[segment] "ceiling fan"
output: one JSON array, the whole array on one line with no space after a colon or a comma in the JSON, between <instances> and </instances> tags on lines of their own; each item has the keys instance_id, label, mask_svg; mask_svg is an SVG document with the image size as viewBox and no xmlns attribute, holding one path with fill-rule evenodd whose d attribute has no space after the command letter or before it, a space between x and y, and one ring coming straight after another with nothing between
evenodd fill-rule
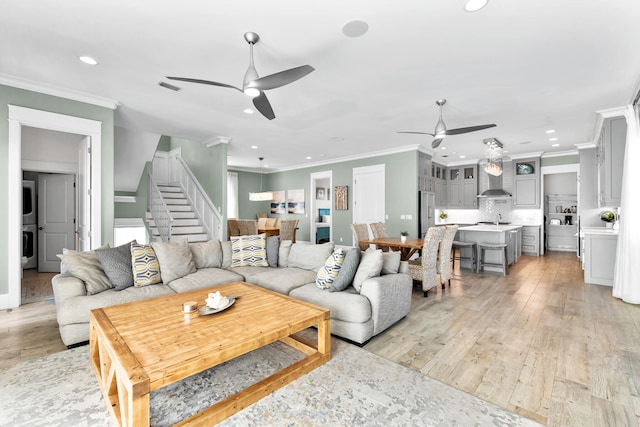
<instances>
[{"instance_id":1,"label":"ceiling fan","mask_svg":"<svg viewBox=\"0 0 640 427\"><path fill-rule=\"evenodd\" d=\"M432 143L432 148L437 148L446 136L451 135L457 135L477 131L497 126L493 124L480 125L453 129L447 129L442 117L442 106L446 103L446 99L440 99L435 102L439 107L439 119L435 128L434 133L422 132L414 132L410 131L398 132L399 133L422 134L430 135L435 138Z\"/></svg>"},{"instance_id":2,"label":"ceiling fan","mask_svg":"<svg viewBox=\"0 0 640 427\"><path fill-rule=\"evenodd\" d=\"M253 32L248 32L243 35L245 39L250 46L250 59L249 66L244 76L242 88L239 88L232 85L206 80L191 78L167 76L168 79L230 88L240 91L253 98L253 103L257 110L269 120L275 119L275 115L269 101L263 91L284 86L297 80L314 71L314 68L308 65L300 66L276 73L260 78L254 66L253 53L253 47L260 39L259 35Z\"/></svg>"}]
</instances>

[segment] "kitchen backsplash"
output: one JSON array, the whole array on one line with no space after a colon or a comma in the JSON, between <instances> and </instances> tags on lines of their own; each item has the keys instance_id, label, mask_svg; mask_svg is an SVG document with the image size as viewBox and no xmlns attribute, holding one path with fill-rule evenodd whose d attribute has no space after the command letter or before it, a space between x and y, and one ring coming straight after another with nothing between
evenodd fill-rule
<instances>
[{"instance_id":1,"label":"kitchen backsplash","mask_svg":"<svg viewBox=\"0 0 640 427\"><path fill-rule=\"evenodd\" d=\"M498 213L502 215L501 222L509 222L515 225L540 225L543 223L542 210L532 209L512 209L512 201L505 199L479 199L479 209L444 209L440 210L436 209L436 219L442 210L447 213L446 223L469 224L475 224L479 222L486 221L494 222ZM438 220L437 223L442 223Z\"/></svg>"}]
</instances>

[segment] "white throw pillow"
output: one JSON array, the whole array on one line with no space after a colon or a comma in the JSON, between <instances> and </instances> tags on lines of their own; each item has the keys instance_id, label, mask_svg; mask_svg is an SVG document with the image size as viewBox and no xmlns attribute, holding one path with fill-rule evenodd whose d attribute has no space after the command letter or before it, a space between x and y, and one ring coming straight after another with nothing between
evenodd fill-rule
<instances>
[{"instance_id":1,"label":"white throw pillow","mask_svg":"<svg viewBox=\"0 0 640 427\"><path fill-rule=\"evenodd\" d=\"M382 250L370 248L363 252L362 255L359 266L353 281L353 286L359 293L363 282L370 278L379 276L383 265L383 255Z\"/></svg>"},{"instance_id":2,"label":"white throw pillow","mask_svg":"<svg viewBox=\"0 0 640 427\"><path fill-rule=\"evenodd\" d=\"M381 273L382 275L389 274L394 274L398 273L400 265L401 257L400 252L396 251L394 252L383 252L383 265Z\"/></svg>"},{"instance_id":3,"label":"white throw pillow","mask_svg":"<svg viewBox=\"0 0 640 427\"><path fill-rule=\"evenodd\" d=\"M176 242L152 242L151 245L157 257L163 284L167 284L174 280L178 279L196 271L196 267L193 261L192 254L187 240L183 240Z\"/></svg>"}]
</instances>

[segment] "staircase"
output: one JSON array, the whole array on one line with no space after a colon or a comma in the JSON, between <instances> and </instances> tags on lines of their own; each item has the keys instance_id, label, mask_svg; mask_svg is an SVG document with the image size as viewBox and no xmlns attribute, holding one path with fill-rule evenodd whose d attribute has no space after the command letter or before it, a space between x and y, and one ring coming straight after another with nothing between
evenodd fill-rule
<instances>
[{"instance_id":1,"label":"staircase","mask_svg":"<svg viewBox=\"0 0 640 427\"><path fill-rule=\"evenodd\" d=\"M190 242L196 242L209 240L207 233L198 215L192 207L184 194L180 185L157 185L164 201L168 208L173 220L171 224L171 237L172 241L176 241L186 239ZM152 234L153 241L162 241L158 230L150 212L146 212L146 219Z\"/></svg>"}]
</instances>

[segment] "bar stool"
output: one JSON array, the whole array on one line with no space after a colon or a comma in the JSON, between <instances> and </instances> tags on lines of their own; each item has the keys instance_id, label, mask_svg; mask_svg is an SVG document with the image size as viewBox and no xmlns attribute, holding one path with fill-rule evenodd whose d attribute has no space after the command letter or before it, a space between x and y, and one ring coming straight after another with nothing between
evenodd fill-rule
<instances>
[{"instance_id":1,"label":"bar stool","mask_svg":"<svg viewBox=\"0 0 640 427\"><path fill-rule=\"evenodd\" d=\"M481 269L484 270L484 266L498 267L502 268L503 275L506 276L508 267L507 248L507 243L477 243L478 253L477 272L480 272ZM485 250L496 250L500 251L502 259L502 263L489 263L485 262Z\"/></svg>"},{"instance_id":2,"label":"bar stool","mask_svg":"<svg viewBox=\"0 0 640 427\"><path fill-rule=\"evenodd\" d=\"M451 258L452 264L452 270L456 269L455 268L455 260L464 261L471 261L471 268L472 272L475 272L477 267L477 243L473 242L456 241L454 240L452 244ZM471 249L471 257L462 257L462 249ZM456 249L458 249L458 256L455 256Z\"/></svg>"}]
</instances>

